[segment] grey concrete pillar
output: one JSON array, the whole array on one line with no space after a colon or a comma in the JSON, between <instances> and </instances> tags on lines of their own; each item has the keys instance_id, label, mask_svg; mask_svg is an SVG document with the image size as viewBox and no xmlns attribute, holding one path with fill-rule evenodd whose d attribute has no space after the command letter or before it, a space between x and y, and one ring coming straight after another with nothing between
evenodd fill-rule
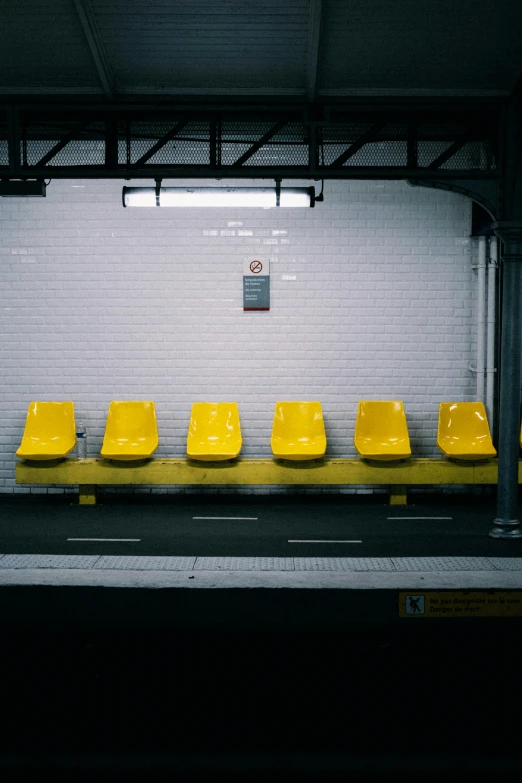
<instances>
[{"instance_id":1,"label":"grey concrete pillar","mask_svg":"<svg viewBox=\"0 0 522 783\"><path fill-rule=\"evenodd\" d=\"M493 528L489 534L492 538L509 539L522 538L522 532L518 515L518 476L520 425L521 334L522 274L522 222L503 221L493 224L493 229L503 242L502 263L502 306L499 423L497 513Z\"/></svg>"}]
</instances>

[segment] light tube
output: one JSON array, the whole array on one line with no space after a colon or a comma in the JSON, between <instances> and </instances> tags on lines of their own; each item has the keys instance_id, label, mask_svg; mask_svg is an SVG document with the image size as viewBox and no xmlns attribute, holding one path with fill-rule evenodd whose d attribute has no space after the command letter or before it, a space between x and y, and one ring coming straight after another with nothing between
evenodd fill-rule
<instances>
[{"instance_id":1,"label":"light tube","mask_svg":"<svg viewBox=\"0 0 522 783\"><path fill-rule=\"evenodd\" d=\"M185 188L167 187L158 189L151 187L124 187L122 193L123 207L139 206L154 207L232 207L262 208L267 209L277 207L277 192L275 188L258 187L250 188L203 187ZM281 188L279 192L280 196L279 207L313 207L315 203L315 190L312 186L308 188ZM156 196L159 192L159 204Z\"/></svg>"}]
</instances>

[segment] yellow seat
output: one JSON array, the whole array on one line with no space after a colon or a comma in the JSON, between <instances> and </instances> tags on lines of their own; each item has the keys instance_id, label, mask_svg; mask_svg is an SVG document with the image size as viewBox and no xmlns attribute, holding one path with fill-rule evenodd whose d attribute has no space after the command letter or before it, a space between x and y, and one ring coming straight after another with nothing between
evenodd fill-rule
<instances>
[{"instance_id":1,"label":"yellow seat","mask_svg":"<svg viewBox=\"0 0 522 783\"><path fill-rule=\"evenodd\" d=\"M316 401L310 402L277 402L275 407L271 443L272 451L275 457L288 460L311 460L323 457L326 450L326 437L321 403Z\"/></svg>"},{"instance_id":2,"label":"yellow seat","mask_svg":"<svg viewBox=\"0 0 522 783\"><path fill-rule=\"evenodd\" d=\"M187 456L192 459L203 461L222 461L237 458L242 445L242 439L239 412L237 402L221 402L217 403L203 402L195 402L192 407L187 440Z\"/></svg>"},{"instance_id":3,"label":"yellow seat","mask_svg":"<svg viewBox=\"0 0 522 783\"><path fill-rule=\"evenodd\" d=\"M485 408L483 402L444 402L440 404L437 440L437 445L445 455L452 458L471 461L492 459L497 453L492 442Z\"/></svg>"},{"instance_id":4,"label":"yellow seat","mask_svg":"<svg viewBox=\"0 0 522 783\"><path fill-rule=\"evenodd\" d=\"M158 434L154 401L111 401L109 408L101 453L102 457L107 459L127 461L138 460L149 458L158 447Z\"/></svg>"},{"instance_id":5,"label":"yellow seat","mask_svg":"<svg viewBox=\"0 0 522 783\"><path fill-rule=\"evenodd\" d=\"M364 458L374 460L387 461L407 458L411 456L411 450L408 430L403 401L359 401L355 430L354 445L359 455Z\"/></svg>"},{"instance_id":6,"label":"yellow seat","mask_svg":"<svg viewBox=\"0 0 522 783\"><path fill-rule=\"evenodd\" d=\"M29 406L21 445L16 452L16 456L29 460L53 460L62 458L72 451L76 443L76 434L73 402L42 402L32 401Z\"/></svg>"}]
</instances>

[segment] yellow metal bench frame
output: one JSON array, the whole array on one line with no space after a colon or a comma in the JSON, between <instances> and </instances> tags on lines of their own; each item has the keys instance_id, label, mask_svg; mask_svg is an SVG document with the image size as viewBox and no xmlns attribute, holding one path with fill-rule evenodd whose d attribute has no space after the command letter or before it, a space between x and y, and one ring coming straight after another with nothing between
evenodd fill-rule
<instances>
[{"instance_id":1,"label":"yellow metal bench frame","mask_svg":"<svg viewBox=\"0 0 522 783\"><path fill-rule=\"evenodd\" d=\"M370 464L360 459L329 458L314 462L281 462L270 459L240 459L234 462L193 462L184 458L155 459L140 463L117 464L101 459L65 459L54 464L21 462L16 463L16 482L21 485L79 485L79 504L96 504L96 485L233 485L388 485L390 489L390 503L399 505L407 503L407 487L415 485L493 485L497 483L498 471L498 460L474 463L457 463L441 458L413 458L402 462ZM519 465L519 483L522 479L522 461Z\"/></svg>"}]
</instances>

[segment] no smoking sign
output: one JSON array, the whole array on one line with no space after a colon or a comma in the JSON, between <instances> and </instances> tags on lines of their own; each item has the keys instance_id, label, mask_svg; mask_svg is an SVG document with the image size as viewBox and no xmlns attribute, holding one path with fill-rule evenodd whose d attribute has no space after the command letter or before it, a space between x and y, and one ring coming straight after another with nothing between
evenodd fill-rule
<instances>
[{"instance_id":1,"label":"no smoking sign","mask_svg":"<svg viewBox=\"0 0 522 783\"><path fill-rule=\"evenodd\" d=\"M269 261L257 259L249 259L244 262L243 277L243 309L246 311L266 311L270 309L270 284Z\"/></svg>"},{"instance_id":2,"label":"no smoking sign","mask_svg":"<svg viewBox=\"0 0 522 783\"><path fill-rule=\"evenodd\" d=\"M263 269L263 265L261 261L255 260L249 264L249 268L252 273L255 274L259 274L261 273Z\"/></svg>"}]
</instances>

